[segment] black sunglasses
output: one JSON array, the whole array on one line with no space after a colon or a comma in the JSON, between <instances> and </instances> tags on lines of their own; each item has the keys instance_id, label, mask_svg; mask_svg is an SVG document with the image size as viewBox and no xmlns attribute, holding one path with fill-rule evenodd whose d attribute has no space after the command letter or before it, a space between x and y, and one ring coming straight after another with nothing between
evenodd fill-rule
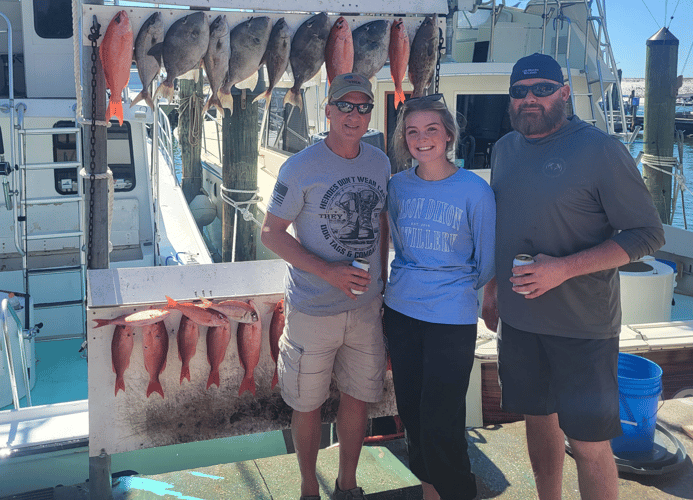
<instances>
[{"instance_id":1,"label":"black sunglasses","mask_svg":"<svg viewBox=\"0 0 693 500\"><path fill-rule=\"evenodd\" d=\"M355 107L359 114L365 115L370 113L374 107L374 103L361 103L357 104L346 101L336 101L328 104L335 105L340 112L345 113L350 113Z\"/></svg>"},{"instance_id":2,"label":"black sunglasses","mask_svg":"<svg viewBox=\"0 0 693 500\"><path fill-rule=\"evenodd\" d=\"M527 94L530 89L535 97L546 97L555 93L560 88L564 85L555 83L540 82L529 86L521 85L515 85L510 87L509 92L510 96L514 99L522 99L526 97Z\"/></svg>"}]
</instances>

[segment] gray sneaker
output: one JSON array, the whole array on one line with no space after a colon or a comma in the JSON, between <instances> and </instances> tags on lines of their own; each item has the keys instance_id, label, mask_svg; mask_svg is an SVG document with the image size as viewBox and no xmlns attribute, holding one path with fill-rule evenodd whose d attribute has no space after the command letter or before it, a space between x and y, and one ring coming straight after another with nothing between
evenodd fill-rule
<instances>
[{"instance_id":1,"label":"gray sneaker","mask_svg":"<svg viewBox=\"0 0 693 500\"><path fill-rule=\"evenodd\" d=\"M301 500L321 500L321 497L319 496L302 496L298 499Z\"/></svg>"},{"instance_id":2,"label":"gray sneaker","mask_svg":"<svg viewBox=\"0 0 693 500\"><path fill-rule=\"evenodd\" d=\"M348 490L341 490L338 485L338 481L335 481L335 488L333 494L333 500L366 500L366 497L362 488L358 487Z\"/></svg>"}]
</instances>

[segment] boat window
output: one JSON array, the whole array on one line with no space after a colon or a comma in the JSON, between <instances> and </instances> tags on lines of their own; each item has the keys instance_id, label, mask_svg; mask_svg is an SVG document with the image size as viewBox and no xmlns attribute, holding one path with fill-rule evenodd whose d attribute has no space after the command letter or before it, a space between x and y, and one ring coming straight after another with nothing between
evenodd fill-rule
<instances>
[{"instance_id":1,"label":"boat window","mask_svg":"<svg viewBox=\"0 0 693 500\"><path fill-rule=\"evenodd\" d=\"M465 159L465 168L472 169L490 168L490 159L493 146L498 139L512 130L508 113L509 95L505 94L493 95L457 95L456 111L465 117L467 121L465 128L461 129L458 144L457 156Z\"/></svg>"},{"instance_id":2,"label":"boat window","mask_svg":"<svg viewBox=\"0 0 693 500\"><path fill-rule=\"evenodd\" d=\"M115 188L115 192L127 192L133 190L136 184L130 124L125 121L122 126L112 121L110 126L107 130L107 157L108 166L113 173ZM65 162L76 161L77 157L76 153L75 134L54 134L53 139L53 154L55 162ZM73 195L77 193L77 168L55 168L54 173L55 188L58 193L64 195ZM57 122L54 127L74 127L74 122L68 121Z\"/></svg>"},{"instance_id":3,"label":"boat window","mask_svg":"<svg viewBox=\"0 0 693 500\"><path fill-rule=\"evenodd\" d=\"M64 39L72 37L72 5L71 0L33 0L34 14L34 29L39 37L49 39Z\"/></svg>"},{"instance_id":4,"label":"boat window","mask_svg":"<svg viewBox=\"0 0 693 500\"><path fill-rule=\"evenodd\" d=\"M303 149L311 144L306 116L301 110L293 106L283 106L283 99L288 89L284 88L273 89L267 121L262 132L261 145L264 147L290 153L295 153ZM259 122L262 123L265 107L259 107Z\"/></svg>"}]
</instances>

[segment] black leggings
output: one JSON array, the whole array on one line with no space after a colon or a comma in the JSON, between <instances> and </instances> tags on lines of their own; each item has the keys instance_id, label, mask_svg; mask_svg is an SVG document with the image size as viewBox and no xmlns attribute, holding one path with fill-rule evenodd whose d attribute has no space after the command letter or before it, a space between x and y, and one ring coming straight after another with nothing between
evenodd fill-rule
<instances>
[{"instance_id":1,"label":"black leggings","mask_svg":"<svg viewBox=\"0 0 693 500\"><path fill-rule=\"evenodd\" d=\"M470 500L476 497L476 484L468 456L465 426L466 410L465 400L474 358L477 325L452 325L431 323L414 319L385 306L384 323L390 353L398 412L405 426L409 456L409 468L420 480L432 484L443 500Z\"/></svg>"}]
</instances>

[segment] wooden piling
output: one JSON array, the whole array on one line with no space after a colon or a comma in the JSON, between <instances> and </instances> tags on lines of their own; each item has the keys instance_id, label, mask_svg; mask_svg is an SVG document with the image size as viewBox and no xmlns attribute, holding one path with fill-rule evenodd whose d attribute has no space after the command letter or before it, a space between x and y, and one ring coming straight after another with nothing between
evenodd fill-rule
<instances>
[{"instance_id":1,"label":"wooden piling","mask_svg":"<svg viewBox=\"0 0 693 500\"><path fill-rule=\"evenodd\" d=\"M258 135L258 104L252 102L257 94L244 91L239 92L234 90L233 115L225 110L222 126L222 183L225 188L233 190L253 191L257 190ZM257 244L256 239L256 223L252 220L246 221L239 211L234 223L236 208L224 202L222 216L222 262L255 260ZM253 193L243 193L227 192L226 196L238 202L246 201L254 197ZM253 216L257 218L256 204L245 205ZM234 224L236 232L236 243L235 260L233 255L234 239Z\"/></svg>"},{"instance_id":2,"label":"wooden piling","mask_svg":"<svg viewBox=\"0 0 693 500\"><path fill-rule=\"evenodd\" d=\"M202 184L201 151L203 118L201 112L204 101L202 70L200 68L197 82L183 79L179 81L180 88L179 93L179 142L181 149L182 171L182 182L181 186L187 202L190 203L195 196L199 194Z\"/></svg>"},{"instance_id":3,"label":"wooden piling","mask_svg":"<svg viewBox=\"0 0 693 500\"><path fill-rule=\"evenodd\" d=\"M678 47L679 42L665 26L647 40L644 117L644 154L661 157L672 157L673 152L675 121L675 109ZM672 176L643 164L643 177L646 185L652 196L656 208L663 223L670 223L672 188ZM657 168L671 172L672 167L658 166Z\"/></svg>"}]
</instances>

